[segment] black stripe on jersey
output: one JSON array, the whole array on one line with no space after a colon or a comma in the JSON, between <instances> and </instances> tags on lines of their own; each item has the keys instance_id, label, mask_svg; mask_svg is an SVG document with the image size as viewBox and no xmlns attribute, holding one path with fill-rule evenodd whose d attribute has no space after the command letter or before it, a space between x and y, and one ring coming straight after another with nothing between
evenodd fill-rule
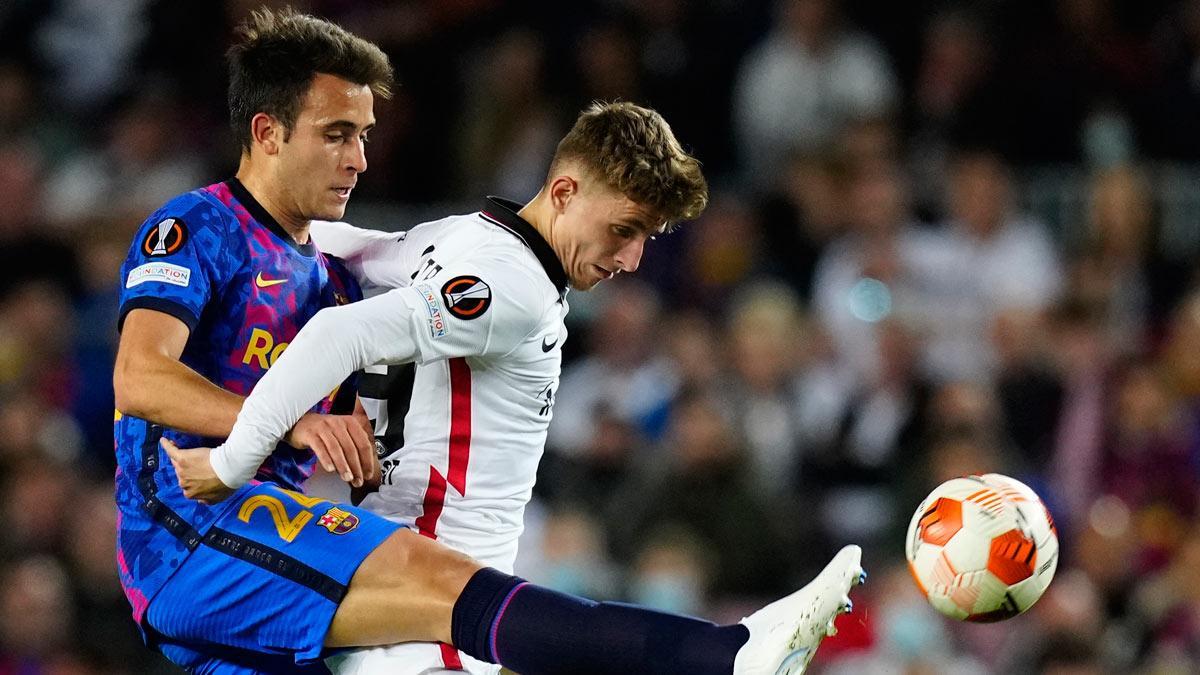
<instances>
[{"instance_id":1,"label":"black stripe on jersey","mask_svg":"<svg viewBox=\"0 0 1200 675\"><path fill-rule=\"evenodd\" d=\"M384 445L384 457L404 445L404 421L410 406L415 377L415 365L411 363L388 366L386 374L362 373L359 385L360 396L383 401L386 406L387 416L387 425L384 433L376 437Z\"/></svg>"},{"instance_id":2,"label":"black stripe on jersey","mask_svg":"<svg viewBox=\"0 0 1200 675\"><path fill-rule=\"evenodd\" d=\"M149 296L142 296L133 298L123 304L119 311L117 326L118 333L122 330L124 320L130 311L140 308L148 309L164 313L177 318L187 326L189 333L194 330L199 320L187 307L180 303L168 299Z\"/></svg>"},{"instance_id":3,"label":"black stripe on jersey","mask_svg":"<svg viewBox=\"0 0 1200 675\"><path fill-rule=\"evenodd\" d=\"M567 291L568 277L560 261L550 245L535 228L518 213L522 205L514 201L489 195L481 212L482 217L502 227L523 241L535 255L561 296Z\"/></svg>"},{"instance_id":4,"label":"black stripe on jersey","mask_svg":"<svg viewBox=\"0 0 1200 675\"><path fill-rule=\"evenodd\" d=\"M143 506L151 516L156 521L182 542L189 550L194 550L201 542L201 535L186 521L160 500L156 496L158 488L155 479L155 474L159 466L159 443L163 430L160 425L149 425L146 440L142 447L142 465L139 472L137 484L143 500Z\"/></svg>"},{"instance_id":5,"label":"black stripe on jersey","mask_svg":"<svg viewBox=\"0 0 1200 675\"><path fill-rule=\"evenodd\" d=\"M317 251L312 241L302 244L298 243L253 196L237 178L231 178L225 182L236 199L258 223L265 227L278 237L283 242L307 257L315 257Z\"/></svg>"},{"instance_id":6,"label":"black stripe on jersey","mask_svg":"<svg viewBox=\"0 0 1200 675\"><path fill-rule=\"evenodd\" d=\"M204 544L231 557L248 562L270 572L300 584L322 595L335 603L340 603L347 591L347 587L325 574L277 550L214 526L209 529L203 540Z\"/></svg>"}]
</instances>

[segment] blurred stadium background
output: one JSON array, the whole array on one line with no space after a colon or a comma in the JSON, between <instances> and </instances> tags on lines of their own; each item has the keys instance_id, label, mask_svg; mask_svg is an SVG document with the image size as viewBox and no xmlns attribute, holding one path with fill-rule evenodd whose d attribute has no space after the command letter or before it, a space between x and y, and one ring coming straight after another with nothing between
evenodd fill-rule
<instances>
[{"instance_id":1,"label":"blurred stadium background","mask_svg":"<svg viewBox=\"0 0 1200 675\"><path fill-rule=\"evenodd\" d=\"M801 583L844 542L862 543L872 579L817 660L823 673L1200 673L1200 295L1200 0L1014 0L871 2L864 0L596 0L573 2L299 0L291 4L333 19L386 48L402 82L393 101L378 101L368 164L346 219L363 226L401 230L429 217L474 210L487 192L524 200L535 194L553 146L580 108L595 99L628 99L658 108L704 163L714 190L703 218L650 245L641 271L590 294L572 294L571 336L550 438L517 572L560 589L730 620ZM174 672L138 642L113 570L111 390L117 270L135 227L166 197L232 175L236 154L225 124L223 51L232 27L257 1L3 0L0 4L0 648L0 674L106 675ZM1043 494L1058 523L1064 554L1049 594L1027 615L997 626L943 622L919 597L903 565L903 529L920 497L947 477L986 470L1017 476Z\"/></svg>"}]
</instances>

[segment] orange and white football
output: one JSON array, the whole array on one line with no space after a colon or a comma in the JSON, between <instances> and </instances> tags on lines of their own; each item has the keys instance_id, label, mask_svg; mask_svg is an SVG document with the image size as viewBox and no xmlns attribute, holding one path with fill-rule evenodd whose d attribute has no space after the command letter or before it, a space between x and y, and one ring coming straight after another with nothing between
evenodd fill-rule
<instances>
[{"instance_id":1,"label":"orange and white football","mask_svg":"<svg viewBox=\"0 0 1200 675\"><path fill-rule=\"evenodd\" d=\"M913 578L936 610L954 619L978 622L1002 621L1025 611L1041 597L1055 574L1058 558L1058 540L1053 520L1040 498L1025 484L1001 474L985 474L953 479L939 486L919 505L910 522L906 542L906 555Z\"/></svg>"}]
</instances>

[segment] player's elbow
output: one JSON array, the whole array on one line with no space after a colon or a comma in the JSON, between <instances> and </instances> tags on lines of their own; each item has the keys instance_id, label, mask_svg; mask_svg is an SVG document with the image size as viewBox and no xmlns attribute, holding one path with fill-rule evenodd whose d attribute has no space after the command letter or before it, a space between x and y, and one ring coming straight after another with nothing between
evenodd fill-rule
<instances>
[{"instance_id":1,"label":"player's elbow","mask_svg":"<svg viewBox=\"0 0 1200 675\"><path fill-rule=\"evenodd\" d=\"M113 378L114 400L116 409L126 414L140 416L144 413L142 399L138 394L140 381L137 362L119 353L114 365Z\"/></svg>"},{"instance_id":2,"label":"player's elbow","mask_svg":"<svg viewBox=\"0 0 1200 675\"><path fill-rule=\"evenodd\" d=\"M114 367L113 378L113 386L115 407L119 410L126 413L131 412L130 408L132 401L130 394L130 387L131 377L127 366L123 367L119 359Z\"/></svg>"},{"instance_id":3,"label":"player's elbow","mask_svg":"<svg viewBox=\"0 0 1200 675\"><path fill-rule=\"evenodd\" d=\"M301 332L305 339L314 344L324 345L333 349L329 356L352 372L375 362L371 353L371 336L374 331L372 322L358 312L350 311L351 305L321 309L305 326Z\"/></svg>"}]
</instances>

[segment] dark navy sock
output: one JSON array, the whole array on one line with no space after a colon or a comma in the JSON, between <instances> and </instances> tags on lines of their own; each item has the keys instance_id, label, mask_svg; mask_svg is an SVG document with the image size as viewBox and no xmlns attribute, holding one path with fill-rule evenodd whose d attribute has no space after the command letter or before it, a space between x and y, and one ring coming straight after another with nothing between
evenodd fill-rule
<instances>
[{"instance_id":1,"label":"dark navy sock","mask_svg":"<svg viewBox=\"0 0 1200 675\"><path fill-rule=\"evenodd\" d=\"M476 658L504 666L523 675L562 673L593 675L616 673L727 675L732 672L735 655L750 635L744 625L720 626L702 620L654 611L619 603L600 603L546 589L486 567L469 580L453 609L452 636L455 647Z\"/></svg>"}]
</instances>

